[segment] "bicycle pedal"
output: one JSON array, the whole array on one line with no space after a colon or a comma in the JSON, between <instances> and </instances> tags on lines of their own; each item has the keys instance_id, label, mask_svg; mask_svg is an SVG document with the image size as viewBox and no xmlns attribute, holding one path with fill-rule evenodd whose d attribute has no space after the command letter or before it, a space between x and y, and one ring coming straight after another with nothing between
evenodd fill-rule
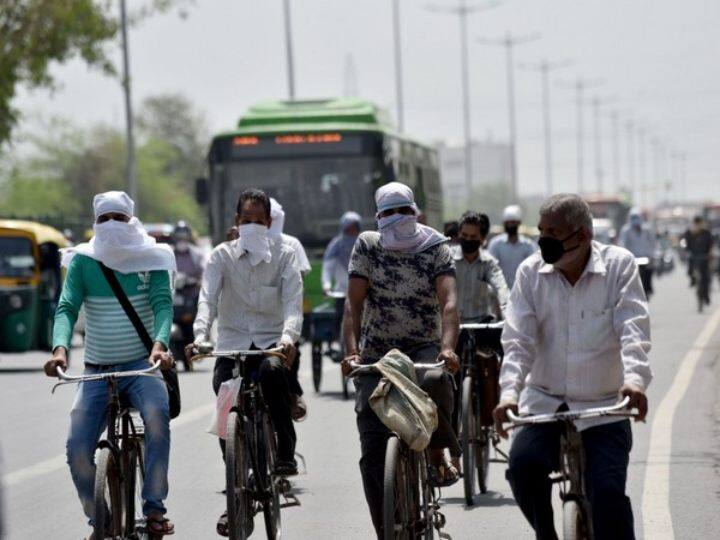
<instances>
[{"instance_id":1,"label":"bicycle pedal","mask_svg":"<svg viewBox=\"0 0 720 540\"><path fill-rule=\"evenodd\" d=\"M281 502L280 507L285 508L297 506L301 506L300 500L295 495L291 494L284 494L283 492L282 497L285 502Z\"/></svg>"}]
</instances>

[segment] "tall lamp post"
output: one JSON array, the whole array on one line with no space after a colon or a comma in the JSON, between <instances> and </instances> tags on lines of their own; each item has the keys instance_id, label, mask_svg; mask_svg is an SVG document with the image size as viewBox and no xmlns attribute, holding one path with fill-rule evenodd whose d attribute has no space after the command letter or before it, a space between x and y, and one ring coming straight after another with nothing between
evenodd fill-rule
<instances>
[{"instance_id":1,"label":"tall lamp post","mask_svg":"<svg viewBox=\"0 0 720 540\"><path fill-rule=\"evenodd\" d=\"M126 168L126 181L128 194L135 202L137 207L138 201L138 195L136 171L135 156L134 129L134 121L132 105L130 69L126 5L125 0L120 0L121 35L123 60L123 72L122 85L124 93L126 124L126 145L127 149Z\"/></svg>"},{"instance_id":2,"label":"tall lamp post","mask_svg":"<svg viewBox=\"0 0 720 540\"><path fill-rule=\"evenodd\" d=\"M393 0L393 25L394 45L395 67L395 79L396 101L398 128L400 132L404 132L404 107L403 84L402 59L402 46L401 35L400 12L400 0Z\"/></svg>"},{"instance_id":3,"label":"tall lamp post","mask_svg":"<svg viewBox=\"0 0 720 540\"><path fill-rule=\"evenodd\" d=\"M295 87L294 59L293 55L292 32L290 1L288 0L283 0L284 24L286 50L287 72L288 96L290 100L294 100L296 96Z\"/></svg>"}]
</instances>

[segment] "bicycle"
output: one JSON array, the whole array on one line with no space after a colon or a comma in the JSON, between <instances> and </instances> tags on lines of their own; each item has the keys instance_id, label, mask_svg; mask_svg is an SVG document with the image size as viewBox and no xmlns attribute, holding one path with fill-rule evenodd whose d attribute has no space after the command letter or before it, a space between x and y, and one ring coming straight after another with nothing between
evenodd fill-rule
<instances>
[{"instance_id":1,"label":"bicycle","mask_svg":"<svg viewBox=\"0 0 720 540\"><path fill-rule=\"evenodd\" d=\"M225 459L227 512L229 539L234 540L245 540L254 530L254 516L262 510L268 539L281 538L281 507L298 504L297 500L289 504L281 505L280 496L288 500L289 483L284 477L275 473L277 444L275 431L259 384L254 376L254 366L247 363L250 357L274 356L284 360L281 348L256 350L213 351L212 344L201 344L198 348L199 353L191 358L193 362L206 358L230 358L236 361L233 376L242 378L241 386L228 416Z\"/></svg>"},{"instance_id":2,"label":"bicycle","mask_svg":"<svg viewBox=\"0 0 720 540\"><path fill-rule=\"evenodd\" d=\"M138 413L121 400L118 387L118 379L127 377L152 376L160 367L159 361L147 369L123 372L100 373L92 375L71 376L66 374L61 368L57 368L58 378L62 381L53 385L52 394L58 386L69 384L79 384L92 381L106 381L108 385L107 426L106 437L97 443L94 503L94 538L126 538L136 540L159 540L161 536L147 530L142 510L142 490L145 476L144 457L144 428Z\"/></svg>"},{"instance_id":3,"label":"bicycle","mask_svg":"<svg viewBox=\"0 0 720 540\"><path fill-rule=\"evenodd\" d=\"M344 357L344 347L338 335L338 328L342 319L344 302L346 294L342 292L329 292L325 294L335 302L325 302L314 309L311 315L312 367L314 390L319 393L321 387L323 358L327 357L335 363L340 363ZM341 372L341 384L344 400L349 398L347 379ZM339 348L333 348L334 341L339 341Z\"/></svg>"},{"instance_id":4,"label":"bicycle","mask_svg":"<svg viewBox=\"0 0 720 540\"><path fill-rule=\"evenodd\" d=\"M467 336L461 355L462 369L461 402L461 427L460 434L463 457L463 478L465 499L467 506L473 506L476 493L475 479L477 478L477 489L484 495L487 491L487 476L490 462L507 463L507 455L498 448L500 439L493 426L492 412L498 401L499 393L498 388L501 357L498 351L500 334L505 324L501 321L496 323L469 323L460 325L460 330L465 332ZM503 458L491 457L491 449L495 450L495 455L499 455Z\"/></svg>"},{"instance_id":5,"label":"bicycle","mask_svg":"<svg viewBox=\"0 0 720 540\"><path fill-rule=\"evenodd\" d=\"M438 531L441 538L448 537L440 531L445 525L445 516L440 513L439 496L430 483L432 473L427 450L420 452L412 450L396 433L391 433L387 441L384 470L383 505L383 527L385 540L433 540L434 530ZM377 373L375 365L351 363L352 372L347 376L351 378ZM431 369L442 367L444 362L424 364L415 364L415 369Z\"/></svg>"},{"instance_id":6,"label":"bicycle","mask_svg":"<svg viewBox=\"0 0 720 540\"><path fill-rule=\"evenodd\" d=\"M614 405L583 410L572 410L546 414L517 416L511 410L507 413L512 427L527 425L559 422L563 426L560 443L560 469L550 476L551 482L559 484L563 511L563 539L568 540L594 540L592 514L585 488L585 458L582 438L575 425L575 420L597 418L607 416L634 417L638 414L626 408L630 400L626 396L622 401Z\"/></svg>"}]
</instances>

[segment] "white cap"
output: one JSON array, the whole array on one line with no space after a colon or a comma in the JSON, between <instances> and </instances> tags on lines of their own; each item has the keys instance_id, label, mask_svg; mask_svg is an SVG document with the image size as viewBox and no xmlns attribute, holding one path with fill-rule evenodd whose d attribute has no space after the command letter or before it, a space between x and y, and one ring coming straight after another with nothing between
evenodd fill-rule
<instances>
[{"instance_id":1,"label":"white cap","mask_svg":"<svg viewBox=\"0 0 720 540\"><path fill-rule=\"evenodd\" d=\"M285 213L281 204L274 198L270 197L271 209L271 213L270 211L272 221L271 226L268 232L268 235L273 238L277 238L281 237L284 229Z\"/></svg>"},{"instance_id":2,"label":"white cap","mask_svg":"<svg viewBox=\"0 0 720 540\"><path fill-rule=\"evenodd\" d=\"M629 214L631 216L642 216L642 212L640 208L636 206L635 206L630 209Z\"/></svg>"},{"instance_id":3,"label":"white cap","mask_svg":"<svg viewBox=\"0 0 720 540\"><path fill-rule=\"evenodd\" d=\"M522 219L522 211L520 205L510 205L505 208L503 212L503 222L514 221L520 222Z\"/></svg>"},{"instance_id":4,"label":"white cap","mask_svg":"<svg viewBox=\"0 0 720 540\"><path fill-rule=\"evenodd\" d=\"M95 195L93 202L93 206L95 219L102 215L109 213L118 213L123 214L129 217L133 217L134 213L134 202L124 191L109 191Z\"/></svg>"}]
</instances>

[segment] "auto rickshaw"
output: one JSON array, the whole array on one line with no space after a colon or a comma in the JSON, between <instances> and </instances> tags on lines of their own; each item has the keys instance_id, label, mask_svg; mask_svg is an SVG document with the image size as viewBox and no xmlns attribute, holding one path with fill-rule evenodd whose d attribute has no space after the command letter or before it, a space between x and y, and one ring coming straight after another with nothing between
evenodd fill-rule
<instances>
[{"instance_id":1,"label":"auto rickshaw","mask_svg":"<svg viewBox=\"0 0 720 540\"><path fill-rule=\"evenodd\" d=\"M61 290L60 248L67 247L69 243L61 232L49 226L30 221L0 220L0 352L22 352L32 350L51 350L53 318Z\"/></svg>"}]
</instances>

